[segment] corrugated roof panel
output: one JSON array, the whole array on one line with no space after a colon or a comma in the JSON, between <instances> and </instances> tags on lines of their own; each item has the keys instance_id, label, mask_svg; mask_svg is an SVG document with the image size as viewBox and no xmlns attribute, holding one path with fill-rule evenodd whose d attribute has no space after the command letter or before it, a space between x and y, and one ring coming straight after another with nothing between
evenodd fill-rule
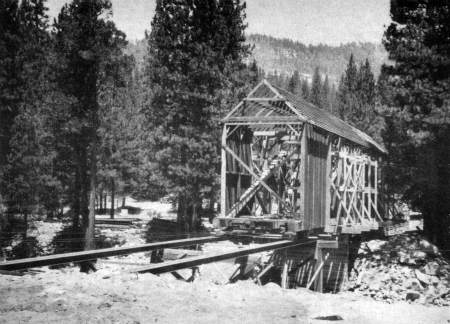
<instances>
[{"instance_id":1,"label":"corrugated roof panel","mask_svg":"<svg viewBox=\"0 0 450 324\"><path fill-rule=\"evenodd\" d=\"M357 144L368 147L373 147L382 152L387 152L384 148L373 140L370 136L345 122L327 111L319 108L299 97L277 86L273 86L278 92L300 112L300 114L304 115L310 123L349 140Z\"/></svg>"},{"instance_id":2,"label":"corrugated roof panel","mask_svg":"<svg viewBox=\"0 0 450 324\"><path fill-rule=\"evenodd\" d=\"M251 120L252 116L256 120L266 117L267 118L279 119L283 117L288 119L304 121L346 139L356 144L370 148L374 148L386 154L384 147L375 142L370 136L345 122L336 116L325 110L319 108L299 97L279 87L271 85L264 79L251 93L246 102L235 111L223 119L223 122L232 121L234 117L239 118L245 118ZM281 101L276 99L272 100L266 100L282 95ZM288 104L292 105L292 109L286 106ZM251 99L261 98L261 101ZM270 114L267 114L268 111L274 111Z\"/></svg>"}]
</instances>

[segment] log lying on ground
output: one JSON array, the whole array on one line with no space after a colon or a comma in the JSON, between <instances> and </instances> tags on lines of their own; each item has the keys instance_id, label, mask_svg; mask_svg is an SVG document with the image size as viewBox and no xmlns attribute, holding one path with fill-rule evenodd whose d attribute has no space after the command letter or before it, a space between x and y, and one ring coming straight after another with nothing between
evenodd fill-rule
<instances>
[{"instance_id":1,"label":"log lying on ground","mask_svg":"<svg viewBox=\"0 0 450 324\"><path fill-rule=\"evenodd\" d=\"M286 248L299 245L307 244L311 244L311 242L299 242L287 240L281 240L283 241L273 242L252 247L239 249L234 251L221 253L204 255L178 260L154 264L130 270L133 273L146 273L159 274L192 267L208 263L226 260L255 253L277 249Z\"/></svg>"},{"instance_id":2,"label":"log lying on ground","mask_svg":"<svg viewBox=\"0 0 450 324\"><path fill-rule=\"evenodd\" d=\"M38 257L13 260L0 263L0 270L8 270L8 271L25 269L29 268L54 265L81 261L94 260L98 258L102 258L119 255L124 255L134 253L174 247L188 246L198 244L218 241L228 239L224 236L208 236L202 237L184 239L158 242L129 247L110 248L84 251L67 253Z\"/></svg>"}]
</instances>

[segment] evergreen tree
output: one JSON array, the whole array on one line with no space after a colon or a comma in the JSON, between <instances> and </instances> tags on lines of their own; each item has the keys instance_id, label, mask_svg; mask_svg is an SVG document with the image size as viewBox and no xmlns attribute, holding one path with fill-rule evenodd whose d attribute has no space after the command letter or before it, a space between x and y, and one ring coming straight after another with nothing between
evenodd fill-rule
<instances>
[{"instance_id":1,"label":"evergreen tree","mask_svg":"<svg viewBox=\"0 0 450 324\"><path fill-rule=\"evenodd\" d=\"M380 121L376 108L376 88L375 79L368 59L366 59L365 63L361 64L358 71L357 84L357 108L350 118L349 122L353 124L356 127L366 132L376 138L379 138L381 129Z\"/></svg>"},{"instance_id":2,"label":"evergreen tree","mask_svg":"<svg viewBox=\"0 0 450 324\"><path fill-rule=\"evenodd\" d=\"M140 109L140 88L139 80L133 74L135 63L131 57L118 53L118 57L112 57L111 65L112 73L102 81L99 91L100 117L99 137L100 141L99 158L99 184L105 194L108 189L111 193L111 198L115 197L117 193L121 193L123 205L125 204L124 200L126 195L138 190L138 169L143 166L142 157L142 152L144 145L142 136L144 117ZM114 199L111 199L110 215L113 219L115 210Z\"/></svg>"},{"instance_id":3,"label":"evergreen tree","mask_svg":"<svg viewBox=\"0 0 450 324\"><path fill-rule=\"evenodd\" d=\"M51 129L53 122L52 118L57 112L57 99L55 95L51 75L50 61L51 57L51 45L43 0L28 0L16 5L14 1L3 3L2 10L3 17L2 22L15 21L16 25L14 30L5 31L3 45L15 49L12 53L4 52L5 55L15 54L10 60L8 69L10 73L4 76L13 87L9 87L10 95L5 98L1 96L8 108L2 115L1 122L9 122L1 127L6 132L2 146L2 163L3 176L0 176L0 186L6 204L10 212L16 212L26 215L38 211L39 206L44 207L48 215L52 215L58 207L58 194L60 186L56 179L53 167L55 162L54 145L54 139ZM16 45L11 44L13 38ZM10 36L14 31L15 37ZM52 190L52 195L47 194Z\"/></svg>"},{"instance_id":4,"label":"evergreen tree","mask_svg":"<svg viewBox=\"0 0 450 324\"><path fill-rule=\"evenodd\" d=\"M99 146L98 130L100 125L99 106L99 98L100 88L107 75L113 71L115 62L113 58L119 56L126 43L124 34L116 29L115 25L109 20L111 4L108 0L95 1L83 0L75 0L71 3L64 5L55 24L56 55L60 64L58 71L59 86L65 94L73 99L70 109L70 117L66 125L67 137L70 143L71 171L73 175L70 185L71 195L71 209L73 216L73 226L78 227L80 215L85 233L85 249L90 249L94 247L94 240L95 194L97 183L97 165Z\"/></svg>"},{"instance_id":5,"label":"evergreen tree","mask_svg":"<svg viewBox=\"0 0 450 324\"><path fill-rule=\"evenodd\" d=\"M300 91L300 80L299 73L296 69L290 78L288 85L287 90L294 94L298 94Z\"/></svg>"},{"instance_id":6,"label":"evergreen tree","mask_svg":"<svg viewBox=\"0 0 450 324\"><path fill-rule=\"evenodd\" d=\"M321 104L321 97L322 89L321 78L318 67L316 67L314 71L314 73L312 81L311 88L309 96L309 101L313 104L322 109Z\"/></svg>"},{"instance_id":7,"label":"evergreen tree","mask_svg":"<svg viewBox=\"0 0 450 324\"><path fill-rule=\"evenodd\" d=\"M301 95L305 100L309 100L310 94L310 88L307 79L303 79L301 82Z\"/></svg>"},{"instance_id":8,"label":"evergreen tree","mask_svg":"<svg viewBox=\"0 0 450 324\"><path fill-rule=\"evenodd\" d=\"M334 114L337 115L337 92L336 85L333 83L330 90L329 99L329 111Z\"/></svg>"},{"instance_id":9,"label":"evergreen tree","mask_svg":"<svg viewBox=\"0 0 450 324\"><path fill-rule=\"evenodd\" d=\"M22 38L20 34L22 29L21 29L18 11L19 11L19 5L18 0L6 0L0 2L0 176L4 173L4 169L7 163L7 157L10 151L11 127L18 112L20 100L20 89L21 85L19 65L17 61L20 59L19 55Z\"/></svg>"},{"instance_id":10,"label":"evergreen tree","mask_svg":"<svg viewBox=\"0 0 450 324\"><path fill-rule=\"evenodd\" d=\"M337 100L337 112L339 117L344 120L349 120L349 116L351 116L357 109L357 86L358 72L356 64L355 65L353 54L351 54L347 67L345 72L341 78L338 89Z\"/></svg>"},{"instance_id":11,"label":"evergreen tree","mask_svg":"<svg viewBox=\"0 0 450 324\"><path fill-rule=\"evenodd\" d=\"M248 47L244 42L244 12L245 6L234 0L211 1L205 0L188 1L158 0L155 15L152 22L152 31L148 38L149 52L146 73L148 80L148 87L153 90L144 106L150 128L150 153L149 160L153 167L153 171L159 181L167 191L176 194L178 202L178 221L186 225L187 231L196 229L199 221L198 214L201 207L202 198L211 198L211 188L217 188L217 176L219 157L219 130L217 119L224 111L225 105L232 101L227 97L231 94L238 97L244 80L242 76L248 69L242 60L248 55Z\"/></svg>"},{"instance_id":12,"label":"evergreen tree","mask_svg":"<svg viewBox=\"0 0 450 324\"><path fill-rule=\"evenodd\" d=\"M378 140L380 140L380 133L383 126L383 122L377 111L376 94L376 86L374 76L368 59L357 68L351 55L346 72L342 76L339 84L337 96L337 115L342 119L359 129L367 133Z\"/></svg>"},{"instance_id":13,"label":"evergreen tree","mask_svg":"<svg viewBox=\"0 0 450 324\"><path fill-rule=\"evenodd\" d=\"M394 65L383 67L381 81L382 96L383 103L390 107L385 111L386 127L384 138L390 154L388 164L386 178L392 189L401 194L416 208L421 210L424 216L424 229L433 242L446 250L450 249L449 225L450 209L450 134L449 106L450 102L450 31L450 4L445 1L413 1L400 0L392 2L391 13L393 22L385 32L384 44Z\"/></svg>"},{"instance_id":14,"label":"evergreen tree","mask_svg":"<svg viewBox=\"0 0 450 324\"><path fill-rule=\"evenodd\" d=\"M330 111L330 88L328 76L327 74L323 83L320 94L320 107L325 110Z\"/></svg>"}]
</instances>

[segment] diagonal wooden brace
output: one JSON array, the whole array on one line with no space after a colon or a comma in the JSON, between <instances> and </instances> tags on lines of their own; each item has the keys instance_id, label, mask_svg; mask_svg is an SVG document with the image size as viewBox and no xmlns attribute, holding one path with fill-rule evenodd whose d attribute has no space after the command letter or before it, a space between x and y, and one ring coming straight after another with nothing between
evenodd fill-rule
<instances>
[{"instance_id":1,"label":"diagonal wooden brace","mask_svg":"<svg viewBox=\"0 0 450 324\"><path fill-rule=\"evenodd\" d=\"M269 186L264 182L262 178L261 178L243 161L238 157L236 153L231 150L228 146L224 145L221 146L238 162L255 178L259 180L262 186L266 189L286 208L292 213L292 209L284 203L283 199Z\"/></svg>"}]
</instances>

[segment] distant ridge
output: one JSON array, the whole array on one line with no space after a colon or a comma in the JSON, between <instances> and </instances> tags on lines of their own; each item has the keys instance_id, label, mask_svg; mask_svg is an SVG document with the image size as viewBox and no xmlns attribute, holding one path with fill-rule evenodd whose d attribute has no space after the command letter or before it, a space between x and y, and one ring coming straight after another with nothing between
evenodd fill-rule
<instances>
[{"instance_id":1,"label":"distant ridge","mask_svg":"<svg viewBox=\"0 0 450 324\"><path fill-rule=\"evenodd\" d=\"M388 55L382 44L366 43L349 43L338 46L322 45L308 45L289 39L281 39L270 36L255 34L247 35L247 42L254 46L253 51L252 59L256 59L257 63L267 73L272 73L276 70L278 74L291 74L296 70L305 77L311 77L315 68L318 65L322 74L328 74L331 82L338 82L347 65L351 53L353 53L356 61L358 64L368 58L376 77L378 76L382 64L387 62Z\"/></svg>"},{"instance_id":2,"label":"distant ridge","mask_svg":"<svg viewBox=\"0 0 450 324\"><path fill-rule=\"evenodd\" d=\"M330 81L337 83L345 69L349 58L352 52L354 54L356 62L358 63L368 58L376 77L378 76L382 64L387 62L387 53L381 44L367 43L349 43L338 46L322 45L306 45L302 43L288 39L281 39L270 36L255 34L251 34L247 36L247 43L254 46L251 60L256 59L257 63L267 73L272 73L276 70L278 74L292 74L296 69L305 78L310 78L316 66L319 66L320 71L323 75L328 74ZM133 55L140 66L142 65L146 52L147 43L144 39L133 42L130 42L127 49L127 53Z\"/></svg>"}]
</instances>

